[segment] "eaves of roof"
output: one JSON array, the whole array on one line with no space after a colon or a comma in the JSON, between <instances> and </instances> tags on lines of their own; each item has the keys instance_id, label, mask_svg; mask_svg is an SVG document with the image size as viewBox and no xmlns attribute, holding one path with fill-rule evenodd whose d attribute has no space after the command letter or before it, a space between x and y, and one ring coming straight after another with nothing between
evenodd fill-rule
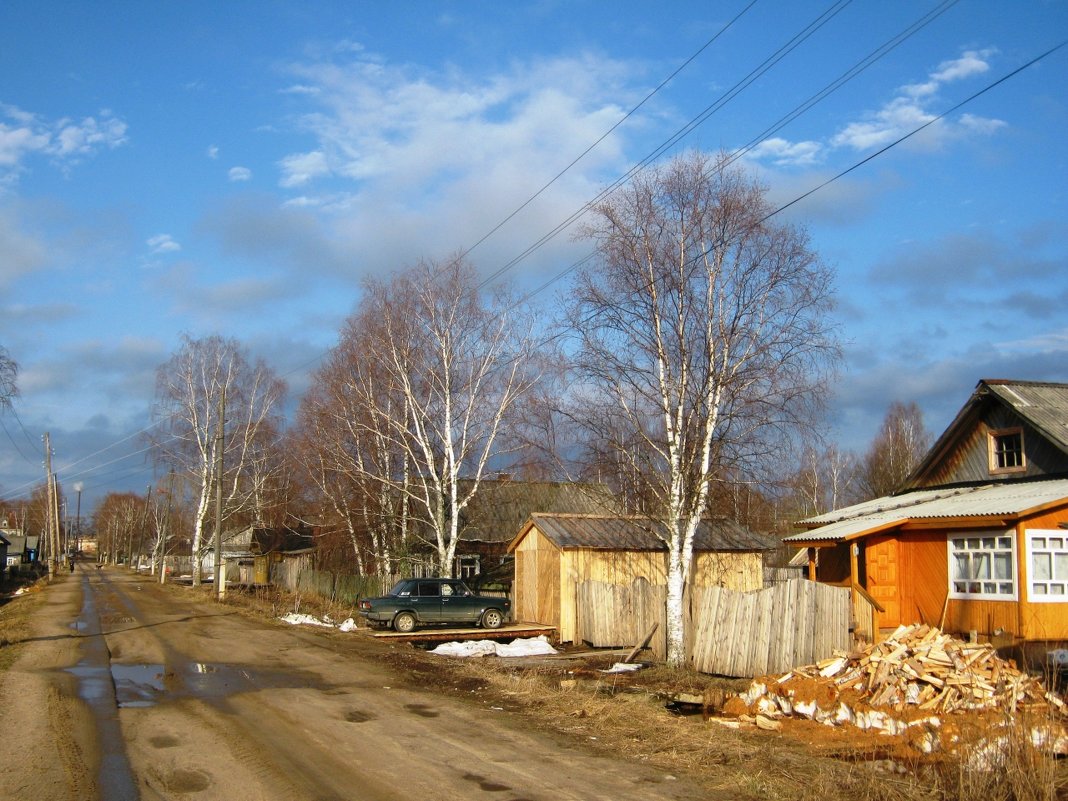
<instances>
[{"instance_id":1,"label":"eaves of roof","mask_svg":"<svg viewBox=\"0 0 1068 801\"><path fill-rule=\"evenodd\" d=\"M924 522L1011 519L1058 505L1068 505L1068 479L1020 482L936 490L917 491L898 496L887 496L803 521L801 525L812 526L812 530L783 538L788 543L840 542L909 524Z\"/></svg>"}]
</instances>

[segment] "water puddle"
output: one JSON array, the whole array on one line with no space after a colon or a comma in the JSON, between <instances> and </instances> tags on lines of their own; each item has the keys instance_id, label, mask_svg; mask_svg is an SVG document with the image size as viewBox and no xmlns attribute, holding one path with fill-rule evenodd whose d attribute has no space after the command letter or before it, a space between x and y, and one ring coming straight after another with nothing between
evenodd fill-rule
<instances>
[{"instance_id":1,"label":"water puddle","mask_svg":"<svg viewBox=\"0 0 1068 801\"><path fill-rule=\"evenodd\" d=\"M164 691L165 670L163 664L127 665L111 663L111 675L114 682L117 705L121 708L152 706Z\"/></svg>"},{"instance_id":2,"label":"water puddle","mask_svg":"<svg viewBox=\"0 0 1068 801\"><path fill-rule=\"evenodd\" d=\"M166 701L189 698L204 700L223 699L237 694L268 689L292 688L296 687L326 689L324 683L316 676L293 670L254 669L238 665L203 663L189 663L175 671L162 664L122 664L111 661L110 668L95 660L84 660L74 667L66 669L79 681L79 697L88 703L109 703L113 697L116 708L147 708Z\"/></svg>"}]
</instances>

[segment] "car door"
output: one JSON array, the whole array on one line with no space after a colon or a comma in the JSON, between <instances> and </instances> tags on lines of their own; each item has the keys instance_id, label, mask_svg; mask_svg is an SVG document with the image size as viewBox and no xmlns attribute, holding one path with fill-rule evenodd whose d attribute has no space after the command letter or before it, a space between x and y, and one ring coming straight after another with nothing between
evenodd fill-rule
<instances>
[{"instance_id":1,"label":"car door","mask_svg":"<svg viewBox=\"0 0 1068 801\"><path fill-rule=\"evenodd\" d=\"M442 616L440 583L431 581L419 581L415 592L412 597L412 604L420 621L431 623L442 622Z\"/></svg>"},{"instance_id":2,"label":"car door","mask_svg":"<svg viewBox=\"0 0 1068 801\"><path fill-rule=\"evenodd\" d=\"M442 621L458 623L474 623L478 616L479 609L475 598L460 581L451 581L442 583L441 587L442 597Z\"/></svg>"}]
</instances>

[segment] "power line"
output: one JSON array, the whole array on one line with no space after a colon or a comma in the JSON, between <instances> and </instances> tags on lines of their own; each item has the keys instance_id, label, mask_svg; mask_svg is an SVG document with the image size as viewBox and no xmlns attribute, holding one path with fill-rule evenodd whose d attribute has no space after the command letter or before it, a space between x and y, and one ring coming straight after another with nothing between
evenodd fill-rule
<instances>
[{"instance_id":1,"label":"power line","mask_svg":"<svg viewBox=\"0 0 1068 801\"><path fill-rule=\"evenodd\" d=\"M628 111L614 124L526 200L468 248L460 253L460 259L469 254L511 220L536 199L631 117L655 95L677 76L701 54L732 27L756 4L757 0L752 0L739 13L722 27L716 33L669 75L665 78L638 103Z\"/></svg>"},{"instance_id":2,"label":"power line","mask_svg":"<svg viewBox=\"0 0 1068 801\"><path fill-rule=\"evenodd\" d=\"M488 285L542 247L576 222L591 208L691 133L807 40L848 6L853 0L838 0L780 47L697 115L675 132L650 153L572 214L480 283L479 290Z\"/></svg>"},{"instance_id":3,"label":"power line","mask_svg":"<svg viewBox=\"0 0 1068 801\"><path fill-rule=\"evenodd\" d=\"M1065 40L1004 75L936 116L830 178L771 211L750 226L756 227L850 173L905 141L1030 67L1068 45L1068 40ZM537 289L526 295L510 308L521 305L590 260L596 255L595 251L588 254L582 259L573 263ZM709 254L713 248L709 248L696 255L688 264ZM560 336L555 335L546 340L546 344Z\"/></svg>"}]
</instances>

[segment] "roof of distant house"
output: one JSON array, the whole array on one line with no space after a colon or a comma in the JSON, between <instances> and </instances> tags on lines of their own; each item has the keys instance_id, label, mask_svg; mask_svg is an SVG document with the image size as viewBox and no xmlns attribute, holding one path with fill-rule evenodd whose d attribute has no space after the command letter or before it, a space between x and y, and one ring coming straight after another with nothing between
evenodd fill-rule
<instances>
[{"instance_id":1,"label":"roof of distant house","mask_svg":"<svg viewBox=\"0 0 1068 801\"><path fill-rule=\"evenodd\" d=\"M530 516L530 522L537 526L538 530L561 549L574 548L605 550L662 551L668 548L662 525L647 518L632 516L545 514L536 513ZM769 550L777 546L777 542L754 533L737 522L724 519L711 519L700 522L694 538L694 552L755 551ZM526 530L526 526L513 542L513 547Z\"/></svg>"}]
</instances>

